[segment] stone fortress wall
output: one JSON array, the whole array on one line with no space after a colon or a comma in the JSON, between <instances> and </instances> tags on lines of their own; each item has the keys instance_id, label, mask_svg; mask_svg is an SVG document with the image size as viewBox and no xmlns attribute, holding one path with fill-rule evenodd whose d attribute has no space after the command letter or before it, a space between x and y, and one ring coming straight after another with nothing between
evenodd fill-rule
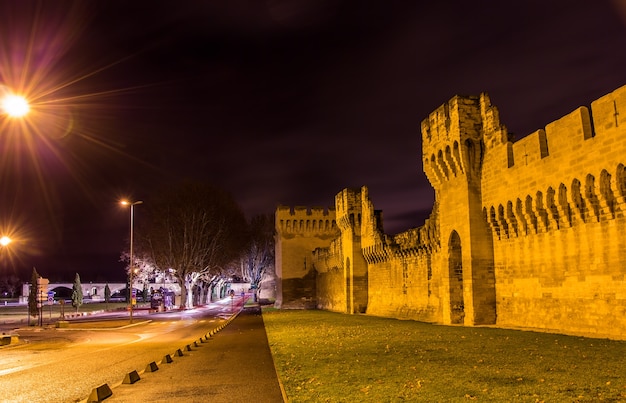
<instances>
[{"instance_id":1,"label":"stone fortress wall","mask_svg":"<svg viewBox=\"0 0 626 403\"><path fill-rule=\"evenodd\" d=\"M316 275L312 263L311 251L319 247L326 247L332 239L340 235L335 220L335 210L318 207L313 208L299 207L292 208L280 205L275 212L276 232L275 269L276 273L276 305L283 307L300 307L315 304L316 296Z\"/></svg>"},{"instance_id":2,"label":"stone fortress wall","mask_svg":"<svg viewBox=\"0 0 626 403\"><path fill-rule=\"evenodd\" d=\"M582 107L517 142L512 140L487 94L466 97L456 96L430 114L422 123L422 150L424 171L435 190L435 204L430 217L423 226L392 236L383 233L381 212L374 209L366 189L345 189L336 196L334 211L310 213L330 217L333 213L336 226L322 236L302 233L298 241L283 235L286 208L277 210L277 270L286 271L287 256L292 256L294 268L306 258L310 259L308 276L316 289L305 297L322 309L411 319L447 324L480 325L484 324L623 338L626 333L626 202L626 85L593 102L590 109ZM299 294L293 280L283 281L283 297L295 302Z\"/></svg>"}]
</instances>

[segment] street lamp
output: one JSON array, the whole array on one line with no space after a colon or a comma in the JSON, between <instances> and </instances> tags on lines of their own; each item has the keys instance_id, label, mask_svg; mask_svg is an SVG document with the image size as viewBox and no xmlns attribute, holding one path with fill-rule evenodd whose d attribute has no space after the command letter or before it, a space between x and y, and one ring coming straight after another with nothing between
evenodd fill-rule
<instances>
[{"instance_id":1,"label":"street lamp","mask_svg":"<svg viewBox=\"0 0 626 403\"><path fill-rule=\"evenodd\" d=\"M7 236L2 236L0 239L0 245L2 246L6 246L12 242L11 238L10 238Z\"/></svg>"},{"instance_id":2,"label":"street lamp","mask_svg":"<svg viewBox=\"0 0 626 403\"><path fill-rule=\"evenodd\" d=\"M2 108L7 115L11 117L22 117L28 113L30 109L29 103L24 97L16 95L8 95L3 98L2 103Z\"/></svg>"},{"instance_id":3,"label":"street lamp","mask_svg":"<svg viewBox=\"0 0 626 403\"><path fill-rule=\"evenodd\" d=\"M130 251L129 278L129 305L130 323L133 324L133 300L132 296L133 284L132 286L134 269L133 267L134 261L133 254L134 220L134 206L144 203L140 201L131 202L123 199L120 203L126 206L130 206Z\"/></svg>"}]
</instances>

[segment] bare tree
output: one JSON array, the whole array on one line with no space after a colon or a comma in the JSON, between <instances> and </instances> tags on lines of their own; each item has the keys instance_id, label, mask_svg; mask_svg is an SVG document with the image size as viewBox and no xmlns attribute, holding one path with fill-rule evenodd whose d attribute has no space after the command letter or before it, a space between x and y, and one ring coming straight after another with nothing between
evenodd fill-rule
<instances>
[{"instance_id":1,"label":"bare tree","mask_svg":"<svg viewBox=\"0 0 626 403\"><path fill-rule=\"evenodd\" d=\"M145 283L154 278L159 270L155 266L150 256L144 252L140 253L133 253L133 260L134 262L132 266L134 269L133 277L135 282ZM129 274L130 266L130 256L129 251L123 251L120 256L120 262L123 262L127 264L126 269L126 273Z\"/></svg>"},{"instance_id":2,"label":"bare tree","mask_svg":"<svg viewBox=\"0 0 626 403\"><path fill-rule=\"evenodd\" d=\"M21 282L18 276L14 274L10 274L0 279L0 293L7 293L9 297L14 298L19 289Z\"/></svg>"},{"instance_id":3,"label":"bare tree","mask_svg":"<svg viewBox=\"0 0 626 403\"><path fill-rule=\"evenodd\" d=\"M171 269L181 289L181 309L192 305L192 292L194 285L220 271L222 267L236 258L239 254L246 241L246 223L245 216L230 194L210 184L195 182L185 182L166 189L154 197L146 200L143 219L140 225L138 248L145 253L159 270Z\"/></svg>"},{"instance_id":4,"label":"bare tree","mask_svg":"<svg viewBox=\"0 0 626 403\"><path fill-rule=\"evenodd\" d=\"M264 276L268 269L273 267L275 258L274 243L275 228L273 215L260 215L252 218L249 225L249 241L240 258L241 275L245 281L249 281L254 292L255 301L258 300L260 284Z\"/></svg>"}]
</instances>

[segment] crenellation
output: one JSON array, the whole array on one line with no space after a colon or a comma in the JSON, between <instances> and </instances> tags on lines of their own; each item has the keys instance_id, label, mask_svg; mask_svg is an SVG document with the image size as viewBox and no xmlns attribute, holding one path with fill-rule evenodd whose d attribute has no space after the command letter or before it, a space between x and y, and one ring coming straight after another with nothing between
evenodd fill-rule
<instances>
[{"instance_id":1,"label":"crenellation","mask_svg":"<svg viewBox=\"0 0 626 403\"><path fill-rule=\"evenodd\" d=\"M544 157L544 150L547 157L547 142L545 130L540 129L526 137L512 144L512 154L513 154L511 166L506 168L519 168L523 169L529 165L533 166ZM545 143L545 148L541 145Z\"/></svg>"},{"instance_id":2,"label":"crenellation","mask_svg":"<svg viewBox=\"0 0 626 403\"><path fill-rule=\"evenodd\" d=\"M593 118L593 124L597 137L605 137L614 136L616 131L626 125L626 85L592 102L591 107Z\"/></svg>"},{"instance_id":3,"label":"crenellation","mask_svg":"<svg viewBox=\"0 0 626 403\"><path fill-rule=\"evenodd\" d=\"M624 152L624 145L616 147L616 137L609 131L601 130L594 134L594 127L598 127L598 122L612 122L600 126L616 128L621 120L615 121L615 117L610 113L615 113L619 101L619 105L626 103L626 86L592 103L593 116L589 113L589 109L583 106L578 108L569 114L557 120L516 142L508 144L507 157L504 161L501 157L490 163L496 166L501 163L501 168L516 168L515 175L520 175L519 169L531 173L539 170L549 176L553 172L563 166L578 167L582 168L589 165L591 156L605 157L610 156L613 161L617 161ZM546 163L542 166L535 165L550 155L555 162ZM613 116L612 121L606 116ZM562 163L565 158L566 164Z\"/></svg>"},{"instance_id":4,"label":"crenellation","mask_svg":"<svg viewBox=\"0 0 626 403\"><path fill-rule=\"evenodd\" d=\"M350 229L354 225L360 228L361 214L361 195L362 189L358 188L352 188L343 190L335 196L336 214L338 224L341 229L346 230Z\"/></svg>"},{"instance_id":5,"label":"crenellation","mask_svg":"<svg viewBox=\"0 0 626 403\"><path fill-rule=\"evenodd\" d=\"M292 217L317 216L315 217L324 216L330 216L334 214L335 208L331 207L326 208L317 206L311 208L304 206L300 206L290 207L292 206L278 205L276 211L275 215L283 217Z\"/></svg>"},{"instance_id":6,"label":"crenellation","mask_svg":"<svg viewBox=\"0 0 626 403\"><path fill-rule=\"evenodd\" d=\"M366 188L341 190L336 196L332 218L324 218L336 222L333 235L315 232L321 227L320 210L308 217L302 209L277 208L278 251L283 251L276 267L287 267L305 283L297 289L314 290L307 298L316 300L316 307L342 312L381 315L451 324L538 328L565 333L589 333L603 337L624 338L626 331L626 171L626 85L591 103L591 109L582 106L516 142L500 121L499 112L486 93L471 97L456 96L436 109L421 122L423 170L435 190L435 205L424 225L389 237L383 230L382 211L375 210ZM315 278L314 284L305 279Z\"/></svg>"},{"instance_id":7,"label":"crenellation","mask_svg":"<svg viewBox=\"0 0 626 403\"><path fill-rule=\"evenodd\" d=\"M367 187L363 186L361 189L361 217L360 236L362 241L361 246L362 248L366 248L370 246L378 245L387 243L387 237L384 233L383 228L383 222L382 211L375 209L368 195L369 191Z\"/></svg>"},{"instance_id":8,"label":"crenellation","mask_svg":"<svg viewBox=\"0 0 626 403\"><path fill-rule=\"evenodd\" d=\"M511 138L505 125L500 122L499 111L491 102L490 97L485 92L480 97L480 102L481 122L483 138L486 145L489 149L507 144Z\"/></svg>"},{"instance_id":9,"label":"crenellation","mask_svg":"<svg viewBox=\"0 0 626 403\"><path fill-rule=\"evenodd\" d=\"M276 228L279 234L305 234L309 233L322 234L331 236L337 233L337 226L335 220L335 208L329 208L325 209L321 207L308 208L303 206L290 207L281 205L277 207L275 214Z\"/></svg>"},{"instance_id":10,"label":"crenellation","mask_svg":"<svg viewBox=\"0 0 626 403\"><path fill-rule=\"evenodd\" d=\"M476 140L480 139L484 125L483 116L480 110L484 105L486 93L479 96L458 96L453 99L454 115L456 119L455 124L452 128L453 132L450 136L451 141L458 139L460 143L464 143L468 139Z\"/></svg>"}]
</instances>

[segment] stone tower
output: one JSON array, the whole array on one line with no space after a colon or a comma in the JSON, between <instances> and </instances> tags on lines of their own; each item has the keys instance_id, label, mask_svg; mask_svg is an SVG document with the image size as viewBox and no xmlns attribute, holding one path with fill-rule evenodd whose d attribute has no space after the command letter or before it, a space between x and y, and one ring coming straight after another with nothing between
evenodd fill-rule
<instances>
[{"instance_id":1,"label":"stone tower","mask_svg":"<svg viewBox=\"0 0 626 403\"><path fill-rule=\"evenodd\" d=\"M421 124L423 143L423 168L435 191L435 195L439 208L439 223L442 259L439 268L442 280L442 310L444 323L472 325L496 323L496 308L493 241L486 218L482 212L481 191L483 160L487 149L507 142L507 129L500 123L497 109L491 105L488 95L483 93L479 96L467 97L456 96L429 115Z\"/></svg>"},{"instance_id":2,"label":"stone tower","mask_svg":"<svg viewBox=\"0 0 626 403\"><path fill-rule=\"evenodd\" d=\"M346 313L366 313L368 301L368 267L362 253L361 242L362 203L367 200L367 188L363 187L362 189L345 189L336 195L335 200L337 224L341 232L342 263L344 272L346 303Z\"/></svg>"},{"instance_id":3,"label":"stone tower","mask_svg":"<svg viewBox=\"0 0 626 403\"><path fill-rule=\"evenodd\" d=\"M277 287L276 294L276 307L308 308L316 306L316 274L311 261L313 251L317 248L325 248L329 246L332 239L340 235L335 220L335 210L331 208L326 210L320 207L311 208L299 207L292 208L280 205L275 212L276 230L275 254L276 280Z\"/></svg>"}]
</instances>

